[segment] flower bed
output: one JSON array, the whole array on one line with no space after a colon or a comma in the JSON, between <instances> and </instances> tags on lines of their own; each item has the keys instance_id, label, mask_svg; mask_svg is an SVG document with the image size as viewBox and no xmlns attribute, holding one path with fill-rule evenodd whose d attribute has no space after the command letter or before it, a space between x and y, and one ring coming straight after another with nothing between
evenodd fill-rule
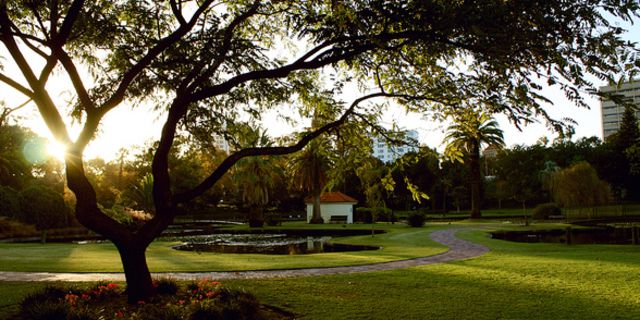
<instances>
[{"instance_id":1,"label":"flower bed","mask_svg":"<svg viewBox=\"0 0 640 320\"><path fill-rule=\"evenodd\" d=\"M29 295L22 301L20 313L17 318L28 319L155 319L160 320L169 319L290 319L290 315L279 313L260 305L257 299L249 293L243 291L226 288L219 282L208 279L194 281L182 287L172 280L163 279L154 281L154 285L158 294L148 301L139 301L135 304L127 303L125 291L121 285L113 283L99 283L88 288L47 287L39 292Z\"/></svg>"}]
</instances>

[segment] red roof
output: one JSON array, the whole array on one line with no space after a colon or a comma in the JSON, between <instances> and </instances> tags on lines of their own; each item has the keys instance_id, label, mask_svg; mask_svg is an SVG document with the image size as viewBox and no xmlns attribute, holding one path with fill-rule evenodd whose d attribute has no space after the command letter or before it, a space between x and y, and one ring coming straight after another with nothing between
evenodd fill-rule
<instances>
[{"instance_id":1,"label":"red roof","mask_svg":"<svg viewBox=\"0 0 640 320\"><path fill-rule=\"evenodd\" d=\"M328 193L323 193L320 198L320 202L323 203L339 203L343 202L352 203L357 203L357 200L340 192L326 192ZM305 198L305 203L312 203L313 201L313 197L309 196Z\"/></svg>"}]
</instances>

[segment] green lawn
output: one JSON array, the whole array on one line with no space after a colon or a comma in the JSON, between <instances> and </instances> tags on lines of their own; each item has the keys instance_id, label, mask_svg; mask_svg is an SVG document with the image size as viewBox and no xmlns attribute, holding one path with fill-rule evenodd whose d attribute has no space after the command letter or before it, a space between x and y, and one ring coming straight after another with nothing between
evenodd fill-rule
<instances>
[{"instance_id":1,"label":"green lawn","mask_svg":"<svg viewBox=\"0 0 640 320\"><path fill-rule=\"evenodd\" d=\"M374 251L361 251L319 254L275 256L271 255L202 253L174 250L170 248L175 242L156 241L150 246L147 252L149 266L152 272L175 271L215 271L248 270L281 269L353 265L374 263L413 258L432 255L446 251L445 247L430 240L428 234L433 228L417 229L398 224L394 225L379 224L375 227L387 229L387 234L369 235L339 238L334 242L358 244L381 245L383 249ZM119 256L113 245L109 243L100 244L0 244L0 271L40 271L63 272L115 272L122 271ZM293 228L310 228L308 225L301 223L292 223L287 226ZM345 228L371 229L371 225L352 225ZM329 228L343 228L340 224ZM312 226L312 228L322 228L322 226Z\"/></svg>"},{"instance_id":2,"label":"green lawn","mask_svg":"<svg viewBox=\"0 0 640 320\"><path fill-rule=\"evenodd\" d=\"M459 262L372 273L287 279L255 280L226 280L225 284L244 288L256 294L263 302L281 307L308 319L542 319L640 319L640 246L535 244L522 244L490 239L485 231L495 229L523 229L521 226L499 223L465 223L453 225L470 229L460 233L460 237L487 245L493 250L481 257ZM0 308L0 319L4 310L15 309L15 302L26 292L43 285L39 283L0 283L0 294L3 298ZM389 242L391 238L413 238L415 229L392 227L398 230L387 235ZM555 225L533 225L539 228L551 228ZM366 241L357 236L353 241ZM435 228L445 228L449 225L440 225ZM424 230L435 230L431 227Z\"/></svg>"}]
</instances>

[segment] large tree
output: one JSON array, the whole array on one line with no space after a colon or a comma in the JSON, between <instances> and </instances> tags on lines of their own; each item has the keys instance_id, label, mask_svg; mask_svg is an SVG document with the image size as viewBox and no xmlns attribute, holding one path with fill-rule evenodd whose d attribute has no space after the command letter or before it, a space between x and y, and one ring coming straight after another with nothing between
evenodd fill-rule
<instances>
[{"instance_id":1,"label":"large tree","mask_svg":"<svg viewBox=\"0 0 640 320\"><path fill-rule=\"evenodd\" d=\"M454 123L447 128L447 133L444 139L447 143L447 154L457 154L461 153L467 158L470 175L469 179L470 183L471 197L471 218L481 218L481 213L480 209L481 201L481 186L482 180L481 176L480 155L482 146L486 146L493 145L501 148L504 144L502 131L498 126L497 122L484 113L479 113L471 109L467 109L459 113L454 116Z\"/></svg>"},{"instance_id":2,"label":"large tree","mask_svg":"<svg viewBox=\"0 0 640 320\"><path fill-rule=\"evenodd\" d=\"M191 201L211 188L237 162L244 157L294 153L324 132L335 130L348 119L370 124L372 111L361 101L376 96L395 96L412 111L441 113L467 99L476 99L491 112L504 112L517 123L536 114L546 115L540 104L541 95L540 78L560 87L579 105L585 105L578 93L591 88L587 74L610 79L631 45L620 39L623 29L607 21L608 16L629 20L639 12L637 1L616 0L536 1L442 1L330 0L312 1L184 0L116 1L96 0L4 1L0 1L0 40L6 49L1 52L3 69L0 80L33 102L55 139L67 146L66 171L68 186L77 195L76 214L80 223L111 240L120 252L131 302L147 298L155 293L145 258L146 247L174 220L179 205ZM265 113L289 102L299 111L296 100L303 92L326 90L315 71L324 68L337 81L328 90L340 91L345 80L375 81L379 90L348 104L338 104L343 114L289 145L236 149L199 183L181 192L172 189L168 159L178 131L203 128L231 139L238 121L258 121ZM106 215L97 206L95 190L85 175L83 152L95 136L106 113L139 102L152 103L165 119L158 143L154 146L152 167L155 214L152 219L133 232ZM69 110L65 101L57 102L49 84L69 80L73 101ZM83 127L77 137L71 135L65 121L68 113ZM282 50L297 45L299 50Z\"/></svg>"}]
</instances>

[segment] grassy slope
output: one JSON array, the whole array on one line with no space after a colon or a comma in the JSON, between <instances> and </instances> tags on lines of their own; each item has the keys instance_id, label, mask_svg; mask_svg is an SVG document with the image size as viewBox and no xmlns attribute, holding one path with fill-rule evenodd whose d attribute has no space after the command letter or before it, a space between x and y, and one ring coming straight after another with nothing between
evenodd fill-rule
<instances>
[{"instance_id":1,"label":"grassy slope","mask_svg":"<svg viewBox=\"0 0 640 320\"><path fill-rule=\"evenodd\" d=\"M375 273L280 280L235 281L231 283L245 288L257 294L263 301L287 308L310 319L440 319L640 319L640 283L638 279L640 247L599 245L569 246L546 244L520 244L488 239L484 232L475 231L464 233L464 237L490 246L493 251L483 257L460 262Z\"/></svg>"},{"instance_id":2,"label":"grassy slope","mask_svg":"<svg viewBox=\"0 0 640 320\"><path fill-rule=\"evenodd\" d=\"M383 225L389 233L373 236L368 235L343 238L336 242L344 243L382 245L383 250L302 255L279 256L267 255L200 253L174 250L169 247L176 242L154 242L148 250L147 254L149 266L152 272L175 271L215 271L277 269L336 266L366 264L433 255L445 251L446 248L428 239L428 234L433 228L414 229L401 225ZM62 272L107 272L122 271L120 261L114 246L108 243L83 245L73 244L0 244L0 271L39 271ZM371 228L365 225L355 225L348 228ZM292 224L295 229L307 226Z\"/></svg>"},{"instance_id":3,"label":"grassy slope","mask_svg":"<svg viewBox=\"0 0 640 320\"><path fill-rule=\"evenodd\" d=\"M229 285L242 287L254 293L264 302L282 307L310 319L483 319L640 319L640 283L638 279L640 247L603 245L570 246L550 244L523 244L489 239L483 231L463 231L461 237L491 246L492 252L482 257L459 262L374 273L289 279L224 281ZM8 300L17 301L23 293L44 284L20 283L0 283L0 316L12 307L2 307ZM482 229L500 228L504 225L481 224Z\"/></svg>"}]
</instances>

